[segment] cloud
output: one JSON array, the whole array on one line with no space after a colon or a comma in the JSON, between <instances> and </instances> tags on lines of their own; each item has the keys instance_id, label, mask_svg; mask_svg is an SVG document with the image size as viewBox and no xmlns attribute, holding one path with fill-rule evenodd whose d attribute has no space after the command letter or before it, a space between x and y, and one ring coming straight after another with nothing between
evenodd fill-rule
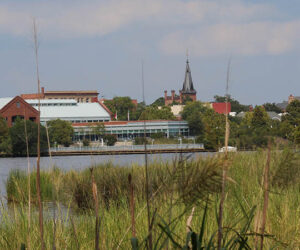
<instances>
[{"instance_id":1,"label":"cloud","mask_svg":"<svg viewBox=\"0 0 300 250\"><path fill-rule=\"evenodd\" d=\"M254 22L243 24L233 24L229 23L225 24L218 24L191 30L183 30L174 32L165 36L160 43L160 47L166 54L183 54L187 47L195 55L201 56L225 54L226 55L234 54L243 55L250 55L267 54L274 55L283 53L299 48L300 34L296 31L300 29L300 21L284 22L285 23L273 22L266 22Z\"/></svg>"},{"instance_id":2,"label":"cloud","mask_svg":"<svg viewBox=\"0 0 300 250\"><path fill-rule=\"evenodd\" d=\"M143 27L144 31L131 32L131 39L136 39L150 30L154 30L159 34L167 31L161 42L155 40L161 40L161 35L157 38L153 38L153 43L157 42L162 51L168 54L182 54L188 47L194 55L240 54L244 55L267 54L279 54L298 48L299 36L295 31L299 28L299 21L274 22L279 15L279 11L271 5L247 2L242 0L154 0L88 0L84 1L70 0L61 1L54 0L52 1L37 1L15 2L9 1L0 4L0 33L22 36L29 34L32 29L32 16L36 17L39 25L40 31L47 39L68 39L85 37L95 37L129 29L133 30L137 27Z\"/></svg>"},{"instance_id":3,"label":"cloud","mask_svg":"<svg viewBox=\"0 0 300 250\"><path fill-rule=\"evenodd\" d=\"M56 1L39 2L33 1L26 1L26 3L12 3L0 4L0 32L10 33L20 35L26 33L30 25L30 17L35 16L38 18L43 33L50 37L67 37L96 36L104 35L134 24L142 24L147 27L151 26L168 27L174 25L195 24L199 22L214 22L225 19L234 21L241 20L248 20L252 18L263 18L270 15L273 11L271 6L260 4L246 4L238 0L226 0L222 1L206 0L194 0L190 1L176 0L110 0L94 1L92 0L80 1L64 1L66 2Z\"/></svg>"}]
</instances>

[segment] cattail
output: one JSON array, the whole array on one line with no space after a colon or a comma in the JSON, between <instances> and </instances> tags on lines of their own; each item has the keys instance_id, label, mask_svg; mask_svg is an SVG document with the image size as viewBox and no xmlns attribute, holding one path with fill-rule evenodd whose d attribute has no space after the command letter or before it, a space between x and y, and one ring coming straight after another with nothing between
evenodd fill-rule
<instances>
[{"instance_id":1,"label":"cattail","mask_svg":"<svg viewBox=\"0 0 300 250\"><path fill-rule=\"evenodd\" d=\"M132 181L132 177L130 173L128 176L128 180L130 188L130 205L131 215L132 233L132 237L136 238L135 221L135 213L134 209L135 211L134 204L134 189Z\"/></svg>"},{"instance_id":2,"label":"cattail","mask_svg":"<svg viewBox=\"0 0 300 250\"><path fill-rule=\"evenodd\" d=\"M95 205L95 215L96 219L95 226L95 250L99 250L99 238L100 224L99 211L98 196L97 189L97 185L95 181L93 172L93 168L91 168L90 171L91 171L92 183L92 189L93 197Z\"/></svg>"}]
</instances>

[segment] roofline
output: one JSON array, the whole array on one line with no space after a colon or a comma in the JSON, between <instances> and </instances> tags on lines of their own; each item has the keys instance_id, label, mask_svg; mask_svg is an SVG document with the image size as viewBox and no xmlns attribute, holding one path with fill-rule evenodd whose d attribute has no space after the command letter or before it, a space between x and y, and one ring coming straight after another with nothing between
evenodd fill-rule
<instances>
[{"instance_id":1,"label":"roofline","mask_svg":"<svg viewBox=\"0 0 300 250\"><path fill-rule=\"evenodd\" d=\"M34 108L21 97L20 96L16 96L4 106L3 106L1 110L0 108L0 112L2 112L8 109L10 104L14 102L16 99L20 100L23 104L28 105L28 108L32 110L32 111L40 116L39 113L39 111L38 110Z\"/></svg>"}]
</instances>

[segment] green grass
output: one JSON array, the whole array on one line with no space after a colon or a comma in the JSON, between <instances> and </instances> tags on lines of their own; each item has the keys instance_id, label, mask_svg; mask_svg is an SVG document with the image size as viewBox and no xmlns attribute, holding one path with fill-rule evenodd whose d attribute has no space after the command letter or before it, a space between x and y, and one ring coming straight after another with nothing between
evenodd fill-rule
<instances>
[{"instance_id":1,"label":"green grass","mask_svg":"<svg viewBox=\"0 0 300 250\"><path fill-rule=\"evenodd\" d=\"M212 250L216 245L217 216L216 212L219 204L220 178L223 159L220 155L215 157L201 158L191 161L178 161L171 163L156 162L149 165L149 172L152 190L154 197L151 201L152 212L156 210L155 220L153 230L153 243L165 250L168 241L169 249L175 248L175 243L183 247L186 243L187 232L186 223L194 206L195 210L190 227L198 238L203 232L203 239L200 246L208 246L211 239ZM147 235L147 210L145 206L145 186L144 167L138 165L118 167L108 164L95 166L94 173L100 199L100 243L101 249L116 249L121 241L120 249L130 249L131 245L130 241L131 235L130 227L131 223L129 204L129 196L128 173L132 174L135 192L136 212L136 229L138 241L143 249L144 240ZM67 213L59 213L56 229L56 249L76 249L78 244L80 249L93 249L95 235L94 231L95 219L93 211L93 205L90 170L88 169L79 172L74 171L64 172L58 170L41 173L42 195L44 201L51 200L55 197L60 203L71 207ZM261 185L263 169L266 162L266 151L233 154L229 156L230 165L227 183L227 192L224 211L224 218L225 244L231 242L238 242L236 231L244 238L252 249L254 245L256 226L259 220L259 213L262 209L263 195ZM290 151L286 150L281 152L273 150L271 157L270 194L266 230L267 236L264 243L266 249L274 247L278 249L300 249L300 157ZM22 242L26 243L29 234L32 249L38 248L40 244L38 234L39 229L37 212L33 211L30 232L28 228L28 220L26 212L27 192L27 177L25 173L17 171L10 173L7 183L8 198L11 202L11 209L1 208L2 220L0 226L0 249L19 249ZM45 216L45 238L47 249L51 249L53 238L53 222L50 216ZM32 173L32 196L35 197L34 173ZM208 199L208 204L204 226L202 224L204 215L205 205Z\"/></svg>"}]
</instances>

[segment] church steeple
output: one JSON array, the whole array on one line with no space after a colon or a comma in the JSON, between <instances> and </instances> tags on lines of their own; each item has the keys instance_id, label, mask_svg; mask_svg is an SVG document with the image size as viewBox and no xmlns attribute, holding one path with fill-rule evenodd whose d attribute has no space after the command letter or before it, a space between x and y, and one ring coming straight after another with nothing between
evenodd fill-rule
<instances>
[{"instance_id":1,"label":"church steeple","mask_svg":"<svg viewBox=\"0 0 300 250\"><path fill-rule=\"evenodd\" d=\"M186 67L185 76L183 84L182 93L196 93L195 89L194 88L192 79L191 72L189 64L188 55L187 56Z\"/></svg>"}]
</instances>

